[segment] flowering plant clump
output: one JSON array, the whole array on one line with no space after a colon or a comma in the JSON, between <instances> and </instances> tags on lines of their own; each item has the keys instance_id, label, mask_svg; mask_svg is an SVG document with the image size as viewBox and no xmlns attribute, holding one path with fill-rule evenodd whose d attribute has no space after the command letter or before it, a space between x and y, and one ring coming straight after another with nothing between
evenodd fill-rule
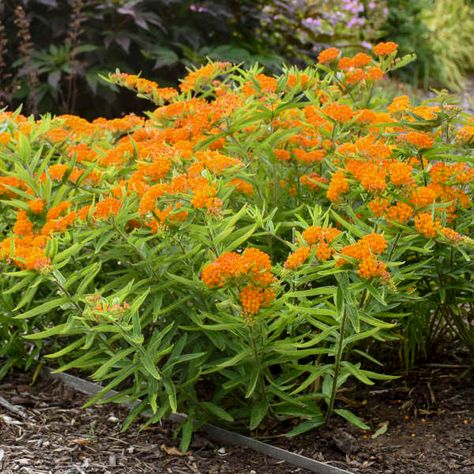
<instances>
[{"instance_id":1,"label":"flowering plant clump","mask_svg":"<svg viewBox=\"0 0 474 474\"><path fill-rule=\"evenodd\" d=\"M377 85L391 69L403 66L411 57L396 59L397 44L388 42L377 45L371 55L359 53L348 58L335 48L320 52L317 64L302 71L292 67L276 77L265 76L257 66L246 71L227 63L214 63L190 72L177 89L163 88L149 80L117 72L107 79L130 89L158 105L143 117L128 115L118 119L89 121L69 115L36 119L11 112L1 112L0 169L1 356L10 356L1 376L13 365L33 364L43 356L57 361L58 372L78 368L106 385L89 403L95 402L113 387L118 393L110 401L140 400L126 422L126 427L146 408L155 413L148 423L155 423L171 412L182 411L190 415L182 428L182 449L186 449L193 431L209 420L244 423L253 431L267 418L282 424L288 418L302 421L289 432L293 435L320 426L335 413L364 429L370 428L338 399L339 389L351 378L366 384L392 377L374 371L378 347L403 337L410 341L412 322L435 318L435 327L448 327L469 349L474 350L472 289L470 285L472 246L473 121L445 96L416 106L404 95L386 104Z\"/></svg>"}]
</instances>

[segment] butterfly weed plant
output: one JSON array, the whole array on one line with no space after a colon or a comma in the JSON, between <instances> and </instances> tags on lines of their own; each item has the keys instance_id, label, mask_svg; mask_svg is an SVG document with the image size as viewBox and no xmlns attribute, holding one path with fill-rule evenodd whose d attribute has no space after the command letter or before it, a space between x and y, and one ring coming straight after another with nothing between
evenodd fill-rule
<instances>
[{"instance_id":1,"label":"butterfly weed plant","mask_svg":"<svg viewBox=\"0 0 474 474\"><path fill-rule=\"evenodd\" d=\"M376 358L382 348L401 342L410 361L421 336L409 333L417 321L430 321L449 332L459 346L474 353L472 279L472 153L474 122L447 95L415 107L405 95L385 104L379 85L389 71L406 65L414 56L397 59L397 44L389 42L376 45L371 56L361 53L349 58L333 47L320 53L317 64L304 70L289 68L275 78L263 74L258 66L245 70L236 65L212 62L188 73L177 88L164 87L138 76L115 72L106 80L129 89L155 105L145 115L89 121L73 115L32 117L6 111L1 113L0 154L0 267L0 337L1 377L13 367L27 368L46 363L58 372L76 370L105 387L88 402L135 402L124 428L145 411L152 413L146 424L155 423L174 412L186 412L188 419L181 427L181 449L187 449L193 432L209 420L249 431L275 429L293 436L326 423L338 415L365 430L371 425L345 406L339 392L348 383L372 384L393 378ZM113 388L117 394L103 398Z\"/></svg>"}]
</instances>

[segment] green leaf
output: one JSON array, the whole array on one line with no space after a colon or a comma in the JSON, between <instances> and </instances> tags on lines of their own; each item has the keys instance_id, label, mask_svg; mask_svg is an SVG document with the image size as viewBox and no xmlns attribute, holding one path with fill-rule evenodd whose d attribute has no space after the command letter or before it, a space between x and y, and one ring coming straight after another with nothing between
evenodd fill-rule
<instances>
[{"instance_id":1,"label":"green leaf","mask_svg":"<svg viewBox=\"0 0 474 474\"><path fill-rule=\"evenodd\" d=\"M126 358L130 354L136 349L133 348L126 348L118 352L107 360L104 364L100 366L100 368L91 375L91 378L95 380L101 380L115 364Z\"/></svg>"},{"instance_id":2,"label":"green leaf","mask_svg":"<svg viewBox=\"0 0 474 474\"><path fill-rule=\"evenodd\" d=\"M125 380L134 373L135 367L126 367L116 371L115 376L112 381L103 388L98 392L82 406L86 408L92 405L105 396L113 389Z\"/></svg>"},{"instance_id":3,"label":"green leaf","mask_svg":"<svg viewBox=\"0 0 474 474\"><path fill-rule=\"evenodd\" d=\"M101 269L101 262L96 262L86 268L87 272L85 273L83 278L75 294L82 295L89 285L94 279L97 275Z\"/></svg>"},{"instance_id":4,"label":"green leaf","mask_svg":"<svg viewBox=\"0 0 474 474\"><path fill-rule=\"evenodd\" d=\"M147 373L157 380L161 380L161 376L156 367L155 363L153 359L149 354L148 352L142 351L141 351L139 355L140 361L143 367Z\"/></svg>"},{"instance_id":5,"label":"green leaf","mask_svg":"<svg viewBox=\"0 0 474 474\"><path fill-rule=\"evenodd\" d=\"M167 393L170 406L171 409L173 413L177 413L177 405L176 388L170 378L166 377L164 378L163 379L163 383Z\"/></svg>"},{"instance_id":6,"label":"green leaf","mask_svg":"<svg viewBox=\"0 0 474 474\"><path fill-rule=\"evenodd\" d=\"M332 365L326 365L324 366L315 368L311 368L311 374L307 377L305 381L298 385L298 387L290 395L295 395L303 391L312 384L326 372L332 369Z\"/></svg>"},{"instance_id":7,"label":"green leaf","mask_svg":"<svg viewBox=\"0 0 474 474\"><path fill-rule=\"evenodd\" d=\"M334 295L336 291L336 287L332 286L326 286L307 290L289 292L285 295L289 298L298 298L318 296L326 295L330 295L330 296Z\"/></svg>"},{"instance_id":8,"label":"green leaf","mask_svg":"<svg viewBox=\"0 0 474 474\"><path fill-rule=\"evenodd\" d=\"M322 415L311 418L313 419L306 421L301 423L284 436L291 437L297 436L306 432L324 425L325 421L324 417Z\"/></svg>"},{"instance_id":9,"label":"green leaf","mask_svg":"<svg viewBox=\"0 0 474 474\"><path fill-rule=\"evenodd\" d=\"M135 406L130 412L126 418L121 428L121 432L122 432L126 431L139 415L145 410L147 405L146 400L145 400Z\"/></svg>"},{"instance_id":10,"label":"green leaf","mask_svg":"<svg viewBox=\"0 0 474 474\"><path fill-rule=\"evenodd\" d=\"M162 46L155 46L145 49L141 50L141 51L145 58L156 60L154 64L153 69L162 68L162 67L171 66L179 62L180 58L172 49Z\"/></svg>"},{"instance_id":11,"label":"green leaf","mask_svg":"<svg viewBox=\"0 0 474 474\"><path fill-rule=\"evenodd\" d=\"M216 370L220 369L218 368L223 368L236 365L240 363L251 356L252 354L251 349L247 349L240 352L233 357L229 359L228 359L224 362L217 364Z\"/></svg>"},{"instance_id":12,"label":"green leaf","mask_svg":"<svg viewBox=\"0 0 474 474\"><path fill-rule=\"evenodd\" d=\"M188 450L192 440L192 436L194 429L194 424L192 418L188 417L188 419L182 424L181 429L181 438L180 442L179 449L183 454Z\"/></svg>"},{"instance_id":13,"label":"green leaf","mask_svg":"<svg viewBox=\"0 0 474 474\"><path fill-rule=\"evenodd\" d=\"M237 249L253 235L257 227L257 224L253 224L255 225L250 226L249 230L244 234L238 238L233 241L232 243L227 246L227 251L231 251Z\"/></svg>"},{"instance_id":14,"label":"green leaf","mask_svg":"<svg viewBox=\"0 0 474 474\"><path fill-rule=\"evenodd\" d=\"M45 355L46 358L51 359L61 357L71 352L82 345L86 338L84 335L83 337L65 347L57 352Z\"/></svg>"},{"instance_id":15,"label":"green leaf","mask_svg":"<svg viewBox=\"0 0 474 474\"><path fill-rule=\"evenodd\" d=\"M72 368L79 368L90 367L98 365L97 359L94 358L103 352L99 349L94 351L89 351L76 359L54 370L53 373L59 373L63 372Z\"/></svg>"},{"instance_id":16,"label":"green leaf","mask_svg":"<svg viewBox=\"0 0 474 474\"><path fill-rule=\"evenodd\" d=\"M67 297L63 296L46 302L20 315L14 317L14 319L18 319L20 320L29 318L47 313L54 309L55 309L68 302L69 301Z\"/></svg>"},{"instance_id":17,"label":"green leaf","mask_svg":"<svg viewBox=\"0 0 474 474\"><path fill-rule=\"evenodd\" d=\"M230 422L234 421L234 418L225 410L221 407L210 402L202 402L201 405L206 408L209 412L218 418L228 422Z\"/></svg>"},{"instance_id":18,"label":"green leaf","mask_svg":"<svg viewBox=\"0 0 474 474\"><path fill-rule=\"evenodd\" d=\"M254 366L251 371L251 373L249 377L249 381L247 389L245 396L245 398L250 398L255 391L260 378L260 369L258 366Z\"/></svg>"},{"instance_id":19,"label":"green leaf","mask_svg":"<svg viewBox=\"0 0 474 474\"><path fill-rule=\"evenodd\" d=\"M342 361L341 366L345 368L351 374L366 385L372 385L375 383L369 379L365 373L356 366L353 364L347 361Z\"/></svg>"},{"instance_id":20,"label":"green leaf","mask_svg":"<svg viewBox=\"0 0 474 474\"><path fill-rule=\"evenodd\" d=\"M343 347L345 347L348 345L360 340L369 338L373 336L378 332L379 332L381 328L380 327L376 327L370 329L366 331L363 331L357 334L355 334L351 336L346 337L343 341Z\"/></svg>"},{"instance_id":21,"label":"green leaf","mask_svg":"<svg viewBox=\"0 0 474 474\"><path fill-rule=\"evenodd\" d=\"M363 430L369 430L370 428L368 425L363 422L360 418L350 411L346 409L335 409L334 412L351 423L352 424L359 428Z\"/></svg>"},{"instance_id":22,"label":"green leaf","mask_svg":"<svg viewBox=\"0 0 474 474\"><path fill-rule=\"evenodd\" d=\"M257 428L263 420L268 412L269 406L266 400L261 400L252 404L251 408L250 417L250 429L253 430Z\"/></svg>"}]
</instances>

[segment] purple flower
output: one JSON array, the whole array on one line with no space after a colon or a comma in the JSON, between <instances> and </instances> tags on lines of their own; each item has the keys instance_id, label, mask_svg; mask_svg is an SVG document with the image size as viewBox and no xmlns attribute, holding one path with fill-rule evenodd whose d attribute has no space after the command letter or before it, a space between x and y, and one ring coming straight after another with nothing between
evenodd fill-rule
<instances>
[{"instance_id":1,"label":"purple flower","mask_svg":"<svg viewBox=\"0 0 474 474\"><path fill-rule=\"evenodd\" d=\"M343 2L342 9L348 11L349 11L355 15L356 14L364 11L364 7L362 3L361 3L357 0L343 0Z\"/></svg>"},{"instance_id":2,"label":"purple flower","mask_svg":"<svg viewBox=\"0 0 474 474\"><path fill-rule=\"evenodd\" d=\"M204 13L209 11L206 7L195 5L197 4L191 4L189 8L191 11L199 13Z\"/></svg>"},{"instance_id":3,"label":"purple flower","mask_svg":"<svg viewBox=\"0 0 474 474\"><path fill-rule=\"evenodd\" d=\"M310 17L303 19L302 24L306 27L312 29L316 29L320 28L321 24L321 20Z\"/></svg>"},{"instance_id":4,"label":"purple flower","mask_svg":"<svg viewBox=\"0 0 474 474\"><path fill-rule=\"evenodd\" d=\"M346 25L349 28L351 28L359 24L358 19L357 17L352 17Z\"/></svg>"}]
</instances>

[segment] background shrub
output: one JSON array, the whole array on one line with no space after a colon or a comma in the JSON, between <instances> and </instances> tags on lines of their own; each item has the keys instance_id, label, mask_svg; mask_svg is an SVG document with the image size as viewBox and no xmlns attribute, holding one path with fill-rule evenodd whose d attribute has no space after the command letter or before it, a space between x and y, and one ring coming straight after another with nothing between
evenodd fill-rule
<instances>
[{"instance_id":1,"label":"background shrub","mask_svg":"<svg viewBox=\"0 0 474 474\"><path fill-rule=\"evenodd\" d=\"M165 85L172 85L183 75L186 66L204 64L207 58L249 64L260 62L270 73L280 69L283 62L301 64L314 62L317 52L328 44L339 43L360 48L361 41L375 39L379 28L385 17L383 1L311 0L285 2L245 1L133 0L107 1L85 0L30 0L26 2L7 1L0 4L0 78L3 90L0 99L12 108L23 102L27 112L46 112L77 113L90 118L100 115L112 116L129 111L140 111L144 105L100 80L99 74L107 74L117 67L126 72L141 71L146 77L153 77Z\"/></svg>"},{"instance_id":2,"label":"background shrub","mask_svg":"<svg viewBox=\"0 0 474 474\"><path fill-rule=\"evenodd\" d=\"M241 63L247 66L259 61L268 73L279 72L284 63L303 67L314 62L319 50L332 45L343 48L349 53L368 50L380 38L395 39L404 55L414 50L419 58L398 76L414 85L445 87L454 91L463 87L466 74L473 69L473 48L471 39L474 28L472 3L462 0L435 1L337 0L248 1L132 0L71 0L65 1L47 0L7 1L0 4L0 105L8 105L12 110L22 103L26 112L78 113L89 118L143 110L144 104L100 80L99 75L105 75L117 67L128 72L139 71L147 77L153 77L164 85L175 85L188 66L204 64L208 59Z\"/></svg>"},{"instance_id":3,"label":"background shrub","mask_svg":"<svg viewBox=\"0 0 474 474\"><path fill-rule=\"evenodd\" d=\"M471 38L474 32L474 10L471 2L464 0L449 0L440 2L429 0L423 0L415 2L402 0L388 0L389 15L385 28L387 38L397 42L402 53L416 52L417 60L407 68L400 71L400 78L415 85L421 84L425 88L432 86L458 90L465 86L465 76L474 69L474 46Z\"/></svg>"}]
</instances>

